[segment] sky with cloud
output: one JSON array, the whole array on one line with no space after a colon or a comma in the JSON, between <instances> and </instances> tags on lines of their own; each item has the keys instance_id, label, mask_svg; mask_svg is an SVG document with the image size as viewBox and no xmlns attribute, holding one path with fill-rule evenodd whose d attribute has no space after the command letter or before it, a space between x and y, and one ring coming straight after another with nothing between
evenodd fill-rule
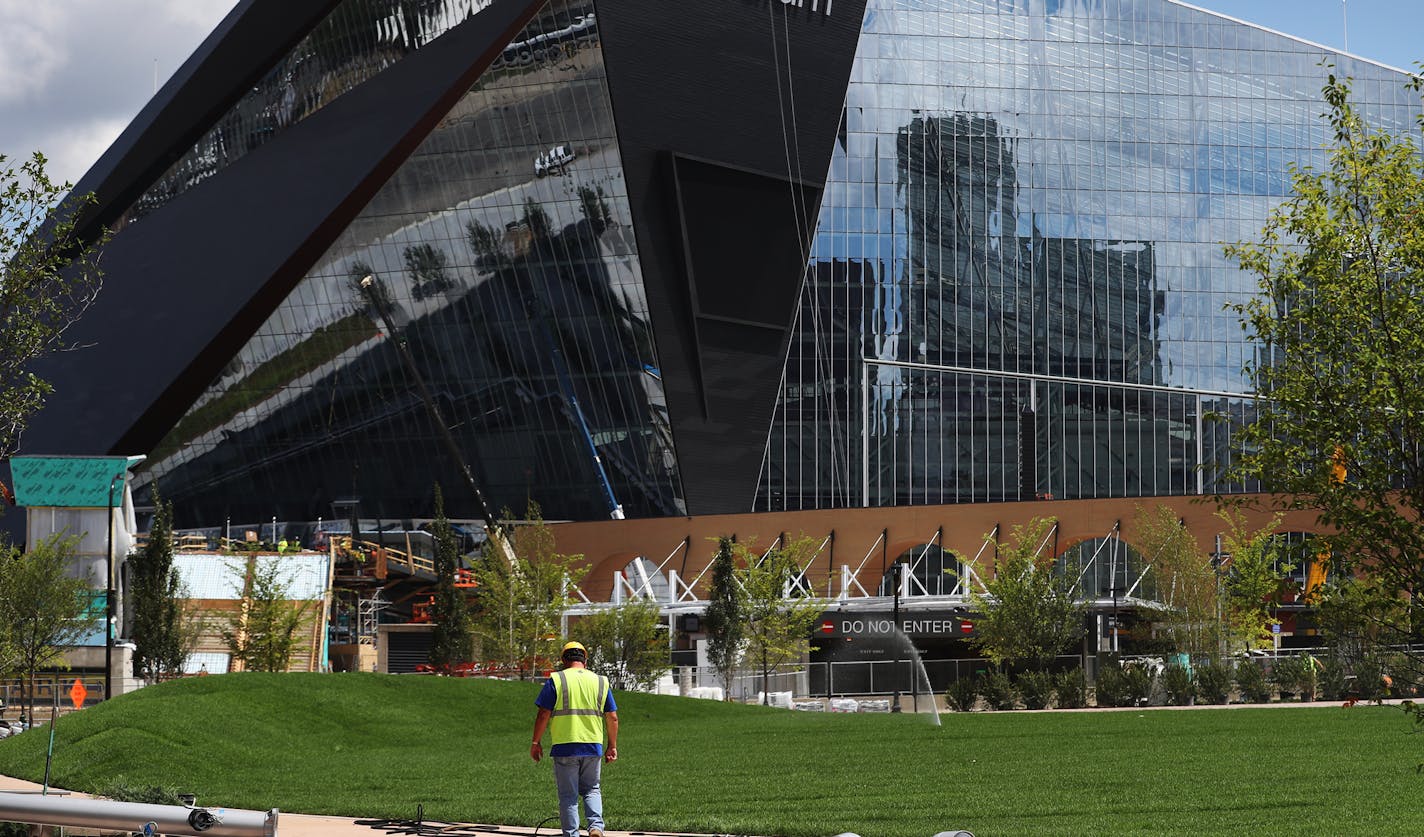
<instances>
[{"instance_id":1,"label":"sky with cloud","mask_svg":"<svg viewBox=\"0 0 1424 837\"><path fill-rule=\"evenodd\" d=\"M40 149L51 159L50 172L56 179L77 180L118 135L154 93L155 73L161 85L230 11L237 0L0 0L0 153L15 157ZM1352 52L1397 67L1412 68L1424 55L1424 20L1415 4L1390 0L1197 0L1197 5L1336 48L1346 45L1345 13L1348 9L1348 42Z\"/></svg>"},{"instance_id":2,"label":"sky with cloud","mask_svg":"<svg viewBox=\"0 0 1424 837\"><path fill-rule=\"evenodd\" d=\"M50 173L53 178L76 181L118 135L154 93L155 68L162 85L236 4L236 0L0 0L0 154L18 158L39 149L50 158Z\"/></svg>"}]
</instances>

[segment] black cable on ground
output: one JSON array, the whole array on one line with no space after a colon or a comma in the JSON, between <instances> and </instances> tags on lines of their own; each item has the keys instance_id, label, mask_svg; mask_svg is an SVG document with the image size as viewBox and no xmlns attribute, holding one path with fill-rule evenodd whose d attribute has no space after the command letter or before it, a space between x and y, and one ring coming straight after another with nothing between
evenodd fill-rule
<instances>
[{"instance_id":1,"label":"black cable on ground","mask_svg":"<svg viewBox=\"0 0 1424 837\"><path fill-rule=\"evenodd\" d=\"M523 835L532 834L526 827L451 823L438 821L425 821L423 804L419 804L415 819L370 819L356 820L355 824L393 835L411 835L415 837L481 837L488 834ZM559 820L557 815L541 821L532 832L533 837L538 837L540 829L547 823Z\"/></svg>"},{"instance_id":2,"label":"black cable on ground","mask_svg":"<svg viewBox=\"0 0 1424 837\"><path fill-rule=\"evenodd\" d=\"M531 832L526 827L451 823L438 821L424 822L423 805L418 805L416 819L373 819L355 820L356 825L368 827L392 835L411 835L415 837L483 837L490 834L500 834L516 837L523 835L530 837L538 837L545 825L560 820L557 815L548 817L538 823ZM655 835L659 837L678 837L674 833L658 832L630 831L634 835ZM722 835L719 837L734 837L731 835Z\"/></svg>"}]
</instances>

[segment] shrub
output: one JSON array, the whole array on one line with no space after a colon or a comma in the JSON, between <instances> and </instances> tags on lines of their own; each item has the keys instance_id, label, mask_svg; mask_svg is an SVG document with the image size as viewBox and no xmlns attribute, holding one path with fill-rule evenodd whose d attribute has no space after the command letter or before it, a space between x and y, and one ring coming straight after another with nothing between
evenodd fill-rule
<instances>
[{"instance_id":1,"label":"shrub","mask_svg":"<svg viewBox=\"0 0 1424 837\"><path fill-rule=\"evenodd\" d=\"M1229 661L1213 657L1197 667L1196 678L1197 693L1207 704L1220 705L1228 703L1232 682L1232 667Z\"/></svg>"},{"instance_id":2,"label":"shrub","mask_svg":"<svg viewBox=\"0 0 1424 837\"><path fill-rule=\"evenodd\" d=\"M1328 657L1320 658L1320 667L1318 679L1318 693L1320 698L1324 700L1343 700L1348 696L1353 686L1349 673L1343 661L1338 654L1332 654Z\"/></svg>"},{"instance_id":3,"label":"shrub","mask_svg":"<svg viewBox=\"0 0 1424 837\"><path fill-rule=\"evenodd\" d=\"M1316 666L1312 658L1306 654L1278 658L1273 669L1273 676L1283 694L1295 695L1302 701L1313 701L1318 683Z\"/></svg>"},{"instance_id":4,"label":"shrub","mask_svg":"<svg viewBox=\"0 0 1424 837\"><path fill-rule=\"evenodd\" d=\"M1395 652L1388 655L1384 661L1384 671L1392 676L1394 684L1388 688L1392 697L1410 697L1418 695L1421 687L1419 670L1417 666L1408 655L1400 652Z\"/></svg>"},{"instance_id":5,"label":"shrub","mask_svg":"<svg viewBox=\"0 0 1424 837\"><path fill-rule=\"evenodd\" d=\"M1127 705L1127 694L1126 675L1116 661L1106 661L1099 667L1094 689L1096 705L1100 707L1115 707Z\"/></svg>"},{"instance_id":6,"label":"shrub","mask_svg":"<svg viewBox=\"0 0 1424 837\"><path fill-rule=\"evenodd\" d=\"M953 710L963 712L972 711L977 704L980 692L979 682L972 676L961 677L950 683L946 692L946 703Z\"/></svg>"},{"instance_id":7,"label":"shrub","mask_svg":"<svg viewBox=\"0 0 1424 837\"><path fill-rule=\"evenodd\" d=\"M1379 700L1388 696L1389 692L1385 685L1384 677L1386 673L1382 658L1374 654L1367 654L1356 665L1355 689L1360 699L1367 700Z\"/></svg>"},{"instance_id":8,"label":"shrub","mask_svg":"<svg viewBox=\"0 0 1424 837\"><path fill-rule=\"evenodd\" d=\"M1191 705L1196 693L1196 689L1191 670L1187 666L1173 664L1167 666L1162 675L1162 683L1167 695L1168 704L1182 706Z\"/></svg>"},{"instance_id":9,"label":"shrub","mask_svg":"<svg viewBox=\"0 0 1424 837\"><path fill-rule=\"evenodd\" d=\"M1054 695L1054 677L1050 672L1027 671L1020 674L1017 678L1016 684L1026 709L1047 709L1052 702Z\"/></svg>"},{"instance_id":10,"label":"shrub","mask_svg":"<svg viewBox=\"0 0 1424 837\"><path fill-rule=\"evenodd\" d=\"M1152 673L1144 666L1132 664L1124 665L1112 659L1103 662L1099 670L1096 686L1096 697L1098 706L1136 706L1145 703L1150 693L1155 679Z\"/></svg>"},{"instance_id":11,"label":"shrub","mask_svg":"<svg viewBox=\"0 0 1424 837\"><path fill-rule=\"evenodd\" d=\"M1011 710L1017 708L1018 697L1017 690L1009 676L1004 672L996 670L986 675L981 684L981 692L986 702L990 708L1000 710Z\"/></svg>"},{"instance_id":12,"label":"shrub","mask_svg":"<svg viewBox=\"0 0 1424 837\"><path fill-rule=\"evenodd\" d=\"M1054 683L1057 707L1066 709L1083 708L1088 705L1087 690L1084 673L1081 668L1077 668L1060 672L1055 676Z\"/></svg>"},{"instance_id":13,"label":"shrub","mask_svg":"<svg viewBox=\"0 0 1424 837\"><path fill-rule=\"evenodd\" d=\"M1251 659L1242 659L1237 662L1235 673L1235 681L1243 701L1250 703L1269 703L1271 698L1271 683L1261 665Z\"/></svg>"}]
</instances>

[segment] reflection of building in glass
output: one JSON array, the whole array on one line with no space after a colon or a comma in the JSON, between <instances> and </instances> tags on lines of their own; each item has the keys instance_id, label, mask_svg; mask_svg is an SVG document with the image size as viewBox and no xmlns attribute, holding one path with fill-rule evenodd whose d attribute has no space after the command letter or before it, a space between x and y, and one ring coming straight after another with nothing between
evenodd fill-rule
<instances>
[{"instance_id":1,"label":"reflection of building in glass","mask_svg":"<svg viewBox=\"0 0 1424 837\"><path fill-rule=\"evenodd\" d=\"M394 341L402 341L490 502L520 512L532 498L551 519L651 518L777 510L1195 494L1219 488L1212 475L1252 408L1241 365L1253 352L1226 306L1255 287L1222 257L1221 242L1251 237L1287 189L1289 164L1319 162L1322 58L1352 77L1363 112L1386 128L1412 127L1417 111L1400 72L1170 1L838 0L832 14L773 3L671 3L666 0L259 1L242 5L81 184L99 197L98 222L119 228L106 257L108 292L74 338L89 347L50 371L58 392L25 441L29 453L148 453L138 484L176 499L191 525L329 516L332 499L361 497L363 517L424 517L437 481L462 517L461 480Z\"/></svg>"},{"instance_id":2,"label":"reflection of building in glass","mask_svg":"<svg viewBox=\"0 0 1424 837\"><path fill-rule=\"evenodd\" d=\"M909 4L871 1L861 35L758 499L758 509L798 509L1011 500L1037 497L1080 498L1195 494L1217 487L1212 466L1232 456L1231 431L1250 410L1242 364L1253 352L1225 305L1253 291L1254 282L1223 259L1221 242L1252 237L1288 187L1288 164L1318 161L1325 128L1317 120L1322 58L1356 78L1355 93L1371 119L1394 129L1409 125L1418 109L1401 87L1403 74L1171 1L1018 4L963 0Z\"/></svg>"}]
</instances>

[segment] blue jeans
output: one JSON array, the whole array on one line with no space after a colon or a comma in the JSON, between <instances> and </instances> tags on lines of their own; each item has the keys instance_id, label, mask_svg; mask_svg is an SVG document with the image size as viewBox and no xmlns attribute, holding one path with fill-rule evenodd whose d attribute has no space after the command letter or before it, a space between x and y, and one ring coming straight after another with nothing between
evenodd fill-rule
<instances>
[{"instance_id":1,"label":"blue jeans","mask_svg":"<svg viewBox=\"0 0 1424 837\"><path fill-rule=\"evenodd\" d=\"M555 779L558 793L562 831L564 837L579 837L579 800L583 800L588 828L602 830L604 826L600 783L602 756L558 756L553 758Z\"/></svg>"}]
</instances>

